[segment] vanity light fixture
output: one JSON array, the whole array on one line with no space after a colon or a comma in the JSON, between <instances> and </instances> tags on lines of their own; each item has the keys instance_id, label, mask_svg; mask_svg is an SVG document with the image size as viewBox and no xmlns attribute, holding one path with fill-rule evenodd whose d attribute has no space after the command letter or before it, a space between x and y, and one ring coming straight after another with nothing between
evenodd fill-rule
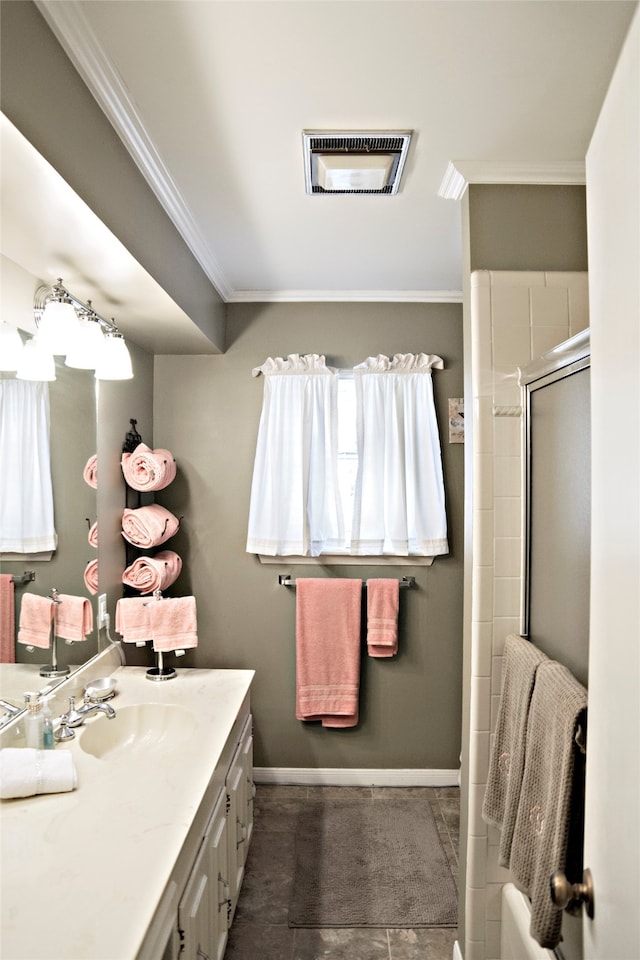
<instances>
[{"instance_id":1,"label":"vanity light fixture","mask_svg":"<svg viewBox=\"0 0 640 960\"><path fill-rule=\"evenodd\" d=\"M54 355L40 345L37 335L27 340L24 346L21 360L16 373L16 379L40 381L52 381L56 380Z\"/></svg>"},{"instance_id":2,"label":"vanity light fixture","mask_svg":"<svg viewBox=\"0 0 640 960\"><path fill-rule=\"evenodd\" d=\"M68 291L60 278L52 287L40 286L34 296L34 312L37 328L36 338L40 350L48 352L50 356L65 356L65 365L82 369L94 369L96 379L122 380L133 378L133 373L130 355L123 336L112 319L108 321L96 312L89 301L85 303ZM36 369L27 364L22 373L22 379L45 379L38 375L40 368ZM35 355L35 349L31 348L30 355Z\"/></svg>"},{"instance_id":3,"label":"vanity light fixture","mask_svg":"<svg viewBox=\"0 0 640 960\"><path fill-rule=\"evenodd\" d=\"M23 348L23 343L18 329L4 320L0 324L0 371L5 372L17 371L22 356Z\"/></svg>"}]
</instances>

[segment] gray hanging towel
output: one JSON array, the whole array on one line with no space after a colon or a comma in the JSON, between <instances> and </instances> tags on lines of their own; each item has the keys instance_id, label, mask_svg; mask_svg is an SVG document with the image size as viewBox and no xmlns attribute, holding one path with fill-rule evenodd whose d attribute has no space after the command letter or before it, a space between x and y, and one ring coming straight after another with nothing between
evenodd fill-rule
<instances>
[{"instance_id":1,"label":"gray hanging towel","mask_svg":"<svg viewBox=\"0 0 640 960\"><path fill-rule=\"evenodd\" d=\"M532 900L531 934L541 946L552 949L559 943L562 913L550 900L549 879L554 870L563 870L572 883L582 879L581 844L574 827L583 823L584 803L583 760L586 738L587 691L563 665L550 661L538 667L529 713L524 773L512 845L510 865L515 882Z\"/></svg>"},{"instance_id":2,"label":"gray hanging towel","mask_svg":"<svg viewBox=\"0 0 640 960\"><path fill-rule=\"evenodd\" d=\"M510 634L505 640L502 690L491 754L482 814L485 821L501 829L499 852L499 862L501 866L509 866L513 832L515 824L524 766L527 721L536 672L541 663L549 660L532 642Z\"/></svg>"}]
</instances>

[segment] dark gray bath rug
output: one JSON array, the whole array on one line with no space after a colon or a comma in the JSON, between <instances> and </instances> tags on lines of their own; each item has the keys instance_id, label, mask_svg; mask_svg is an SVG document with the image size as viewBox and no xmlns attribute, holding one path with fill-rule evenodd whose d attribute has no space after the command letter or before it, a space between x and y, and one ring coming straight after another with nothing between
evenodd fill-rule
<instances>
[{"instance_id":1,"label":"dark gray bath rug","mask_svg":"<svg viewBox=\"0 0 640 960\"><path fill-rule=\"evenodd\" d=\"M429 804L423 801L391 800L327 800L313 805L302 812L296 826L294 879L289 911L289 927L376 927L397 928L450 927L457 925L457 890Z\"/></svg>"}]
</instances>

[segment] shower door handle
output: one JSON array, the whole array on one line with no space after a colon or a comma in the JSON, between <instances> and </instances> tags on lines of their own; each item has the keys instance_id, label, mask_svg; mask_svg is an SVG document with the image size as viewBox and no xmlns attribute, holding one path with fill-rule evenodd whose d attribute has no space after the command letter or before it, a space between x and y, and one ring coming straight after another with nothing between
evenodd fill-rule
<instances>
[{"instance_id":1,"label":"shower door handle","mask_svg":"<svg viewBox=\"0 0 640 960\"><path fill-rule=\"evenodd\" d=\"M584 870L582 883L571 884L562 871L555 871L550 878L550 894L552 902L560 909L566 909L573 914L580 914L582 902L586 905L587 916L592 920L594 915L594 895L591 871L588 868Z\"/></svg>"}]
</instances>

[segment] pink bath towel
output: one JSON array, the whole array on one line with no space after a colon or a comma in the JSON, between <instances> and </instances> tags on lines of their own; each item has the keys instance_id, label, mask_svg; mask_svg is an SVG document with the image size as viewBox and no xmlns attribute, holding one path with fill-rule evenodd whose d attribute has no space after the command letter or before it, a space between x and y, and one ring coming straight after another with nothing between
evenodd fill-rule
<instances>
[{"instance_id":1,"label":"pink bath towel","mask_svg":"<svg viewBox=\"0 0 640 960\"><path fill-rule=\"evenodd\" d=\"M193 596L177 598L170 598L157 601L149 601L147 608L153 641L153 650L158 651L169 651L189 649L196 647L198 643L196 602Z\"/></svg>"},{"instance_id":2,"label":"pink bath towel","mask_svg":"<svg viewBox=\"0 0 640 960\"><path fill-rule=\"evenodd\" d=\"M170 451L162 448L150 449L146 444L140 443L132 453L123 453L121 463L124 476L128 485L137 491L155 491L163 489L171 483L176 475L176 466L175 461Z\"/></svg>"},{"instance_id":3,"label":"pink bath towel","mask_svg":"<svg viewBox=\"0 0 640 960\"><path fill-rule=\"evenodd\" d=\"M55 605L55 631L57 636L70 642L77 642L84 641L87 635L93 631L93 613L91 604L88 599L73 595L59 594L59 603Z\"/></svg>"},{"instance_id":4,"label":"pink bath towel","mask_svg":"<svg viewBox=\"0 0 640 960\"><path fill-rule=\"evenodd\" d=\"M98 591L98 559L93 559L87 563L83 576L86 588L90 594L95 596Z\"/></svg>"},{"instance_id":5,"label":"pink bath towel","mask_svg":"<svg viewBox=\"0 0 640 960\"><path fill-rule=\"evenodd\" d=\"M152 638L148 609L153 602L142 598L122 598L117 601L116 608L116 614L115 629L122 637L123 642L134 643L149 642Z\"/></svg>"},{"instance_id":6,"label":"pink bath towel","mask_svg":"<svg viewBox=\"0 0 640 960\"><path fill-rule=\"evenodd\" d=\"M181 571L182 561L179 555L172 551L167 550L159 553L152 557L139 557L125 570L122 576L122 582L144 594L153 593L156 589L165 590L174 583Z\"/></svg>"},{"instance_id":7,"label":"pink bath towel","mask_svg":"<svg viewBox=\"0 0 640 960\"><path fill-rule=\"evenodd\" d=\"M371 657L390 657L396 654L398 649L398 619L399 597L399 581L395 579L368 579L367 584L367 638L368 652Z\"/></svg>"},{"instance_id":8,"label":"pink bath towel","mask_svg":"<svg viewBox=\"0 0 640 960\"><path fill-rule=\"evenodd\" d=\"M98 482L97 467L97 456L93 454L86 463L83 473L83 477L86 483L93 488L97 489Z\"/></svg>"},{"instance_id":9,"label":"pink bath towel","mask_svg":"<svg viewBox=\"0 0 640 960\"><path fill-rule=\"evenodd\" d=\"M179 527L179 520L169 511L157 503L135 509L125 509L122 518L122 535L128 542L141 549L148 549L162 544L175 535Z\"/></svg>"},{"instance_id":10,"label":"pink bath towel","mask_svg":"<svg viewBox=\"0 0 640 960\"><path fill-rule=\"evenodd\" d=\"M13 577L9 574L0 574L0 663L15 663L15 605Z\"/></svg>"},{"instance_id":11,"label":"pink bath towel","mask_svg":"<svg viewBox=\"0 0 640 960\"><path fill-rule=\"evenodd\" d=\"M351 727L357 725L359 713L360 635L362 581L354 579L327 579L306 578L297 580L296 631L296 718L300 720L322 720L323 727Z\"/></svg>"},{"instance_id":12,"label":"pink bath towel","mask_svg":"<svg viewBox=\"0 0 640 960\"><path fill-rule=\"evenodd\" d=\"M50 598L29 593L25 593L22 599L18 635L18 641L28 646L46 649L50 646L50 638L53 615L53 604Z\"/></svg>"}]
</instances>

